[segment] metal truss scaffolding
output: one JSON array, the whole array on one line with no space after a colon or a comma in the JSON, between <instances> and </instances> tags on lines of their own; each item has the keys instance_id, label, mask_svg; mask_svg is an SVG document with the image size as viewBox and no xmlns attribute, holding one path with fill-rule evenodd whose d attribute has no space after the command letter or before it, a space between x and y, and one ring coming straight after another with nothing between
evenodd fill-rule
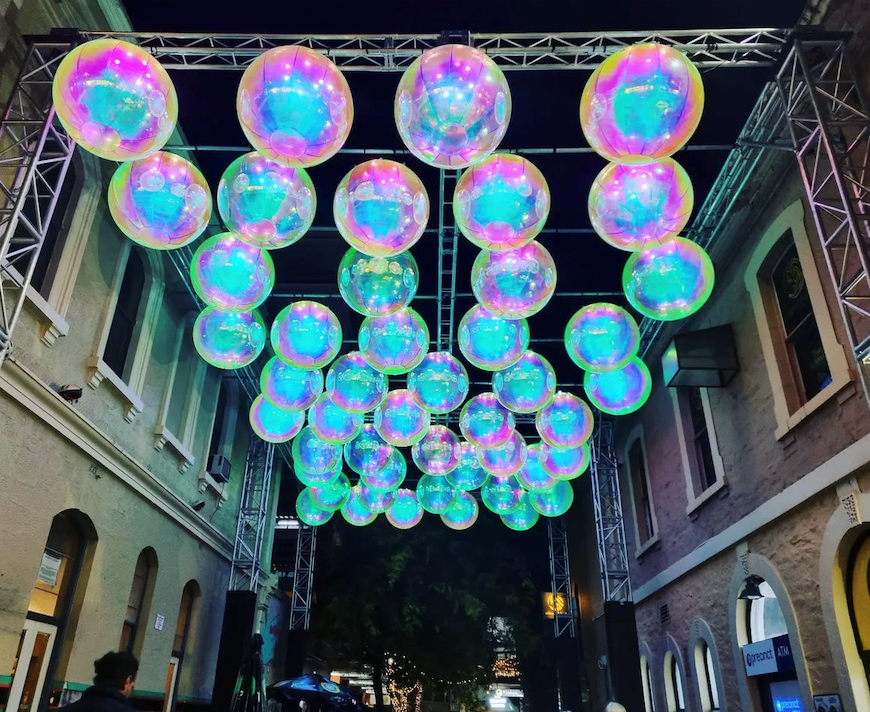
<instances>
[{"instance_id":1,"label":"metal truss scaffolding","mask_svg":"<svg viewBox=\"0 0 870 712\"><path fill-rule=\"evenodd\" d=\"M563 636L576 637L576 629L577 607L571 578L566 524L563 517L547 519L551 581L551 592L556 600L566 600L565 610L559 610L557 605L553 605L554 611L553 619L554 635L557 639Z\"/></svg>"},{"instance_id":2,"label":"metal truss scaffolding","mask_svg":"<svg viewBox=\"0 0 870 712\"><path fill-rule=\"evenodd\" d=\"M298 533L291 602L290 623L290 630L306 631L309 627L315 560L317 528L301 524Z\"/></svg>"},{"instance_id":3,"label":"metal truss scaffolding","mask_svg":"<svg viewBox=\"0 0 870 712\"><path fill-rule=\"evenodd\" d=\"M453 196L461 171L440 169L439 177L438 273L437 312L437 331L436 342L439 351L453 352L455 318L456 276L458 239L458 229L455 223L453 208Z\"/></svg>"}]
</instances>

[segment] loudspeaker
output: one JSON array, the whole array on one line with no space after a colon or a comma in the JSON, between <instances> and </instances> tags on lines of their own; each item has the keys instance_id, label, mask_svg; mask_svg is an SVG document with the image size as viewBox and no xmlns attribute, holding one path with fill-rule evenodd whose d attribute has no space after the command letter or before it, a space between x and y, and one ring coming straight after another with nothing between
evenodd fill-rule
<instances>
[{"instance_id":1,"label":"loudspeaker","mask_svg":"<svg viewBox=\"0 0 870 712\"><path fill-rule=\"evenodd\" d=\"M612 699L620 703L629 710L644 710L644 700L638 658L639 648L633 603L604 602L605 631L607 642L608 674Z\"/></svg>"},{"instance_id":2,"label":"loudspeaker","mask_svg":"<svg viewBox=\"0 0 870 712\"><path fill-rule=\"evenodd\" d=\"M229 591L226 596L226 600L213 688L211 709L220 712L229 710L236 682L242 665L248 654L253 631L257 605L257 597L253 591Z\"/></svg>"}]
</instances>

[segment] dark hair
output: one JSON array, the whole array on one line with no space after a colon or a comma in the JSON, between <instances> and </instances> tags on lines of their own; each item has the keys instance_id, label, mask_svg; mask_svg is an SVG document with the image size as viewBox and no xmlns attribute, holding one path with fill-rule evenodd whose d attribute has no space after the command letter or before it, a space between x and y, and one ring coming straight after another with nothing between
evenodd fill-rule
<instances>
[{"instance_id":1,"label":"dark hair","mask_svg":"<svg viewBox=\"0 0 870 712\"><path fill-rule=\"evenodd\" d=\"M135 656L126 652L110 652L94 662L95 675L94 684L119 688L123 688L127 681L128 677L136 678L139 666L139 662Z\"/></svg>"}]
</instances>

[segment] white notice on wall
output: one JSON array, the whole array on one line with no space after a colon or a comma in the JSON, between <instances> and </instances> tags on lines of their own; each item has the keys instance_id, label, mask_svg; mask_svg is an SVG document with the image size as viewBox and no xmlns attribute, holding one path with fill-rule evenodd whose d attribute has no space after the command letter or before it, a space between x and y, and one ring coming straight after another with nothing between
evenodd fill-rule
<instances>
[{"instance_id":1,"label":"white notice on wall","mask_svg":"<svg viewBox=\"0 0 870 712\"><path fill-rule=\"evenodd\" d=\"M53 588L57 585L57 578L62 559L54 556L46 552L44 552L38 573L38 581L42 582Z\"/></svg>"},{"instance_id":2,"label":"white notice on wall","mask_svg":"<svg viewBox=\"0 0 870 712\"><path fill-rule=\"evenodd\" d=\"M165 621L165 617L161 614L157 614L155 620L155 629L162 632L164 625Z\"/></svg>"}]
</instances>

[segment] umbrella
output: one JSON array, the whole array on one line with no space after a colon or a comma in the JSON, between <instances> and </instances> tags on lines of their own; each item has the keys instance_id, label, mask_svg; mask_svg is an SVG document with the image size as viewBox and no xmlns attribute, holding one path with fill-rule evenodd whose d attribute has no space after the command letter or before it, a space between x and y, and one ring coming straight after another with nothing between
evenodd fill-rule
<instances>
[{"instance_id":1,"label":"umbrella","mask_svg":"<svg viewBox=\"0 0 870 712\"><path fill-rule=\"evenodd\" d=\"M309 707L315 710L354 710L361 707L355 697L346 689L332 681L318 674L308 674L289 680L280 682L269 688L269 696L283 702L294 702L305 701Z\"/></svg>"}]
</instances>

